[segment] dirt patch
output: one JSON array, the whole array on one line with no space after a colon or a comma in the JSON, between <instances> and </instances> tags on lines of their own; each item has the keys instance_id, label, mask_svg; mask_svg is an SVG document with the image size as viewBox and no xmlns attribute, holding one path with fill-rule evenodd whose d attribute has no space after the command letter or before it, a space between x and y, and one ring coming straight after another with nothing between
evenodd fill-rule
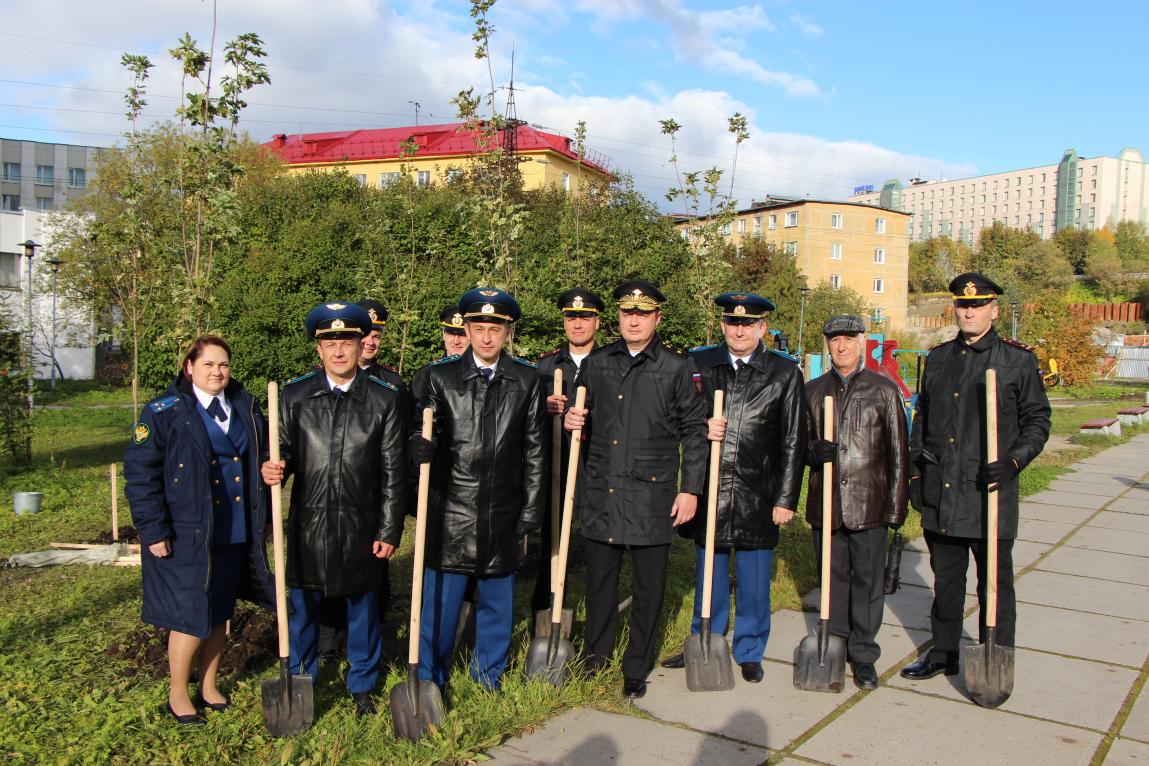
<instances>
[{"instance_id":1,"label":"dirt patch","mask_svg":"<svg viewBox=\"0 0 1149 766\"><path fill-rule=\"evenodd\" d=\"M129 525L119 526L118 532L119 542L124 543L139 543L139 533L133 526ZM97 544L109 544L113 542L111 530L107 530L97 535L95 539L88 541Z\"/></svg>"},{"instance_id":2,"label":"dirt patch","mask_svg":"<svg viewBox=\"0 0 1149 766\"><path fill-rule=\"evenodd\" d=\"M276 660L278 654L276 625L273 614L253 607L237 606L236 614L231 622L231 630L220 664L220 676L255 674ZM126 677L134 677L141 674L160 680L168 675L167 654L168 630L142 624L133 629L123 640L107 648L106 654L109 658L126 662L126 666L119 672Z\"/></svg>"}]
</instances>

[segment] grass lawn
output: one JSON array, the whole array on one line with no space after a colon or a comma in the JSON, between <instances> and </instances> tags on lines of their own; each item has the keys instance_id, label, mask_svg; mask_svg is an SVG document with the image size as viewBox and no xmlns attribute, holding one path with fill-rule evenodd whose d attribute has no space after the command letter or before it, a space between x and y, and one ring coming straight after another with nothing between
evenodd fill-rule
<instances>
[{"instance_id":1,"label":"grass lawn","mask_svg":"<svg viewBox=\"0 0 1149 766\"><path fill-rule=\"evenodd\" d=\"M107 649L139 626L140 589L138 568L70 566L40 570L0 569L0 760L15 764L72 763L127 764L270 763L296 764L468 762L514 733L528 730L565 708L588 706L618 710L631 709L620 695L621 677L616 668L591 682L574 678L562 690L523 681L522 666L529 640L531 581L523 577L518 584L512 662L500 694L489 694L467 680L464 663L456 663L443 730L414 744L395 742L386 702L389 688L405 679L405 655L390 658L390 668L378 691L381 715L358 720L342 683L347 666L322 670L316 687L317 723L311 731L289 741L269 738L261 722L259 682L275 674L271 664L248 675L224 677L221 684L237 705L232 711L211 715L208 727L197 731L176 730L163 711L167 684L142 673L128 677L126 663L108 656ZM50 541L88 541L109 529L108 464L121 461L133 420L124 391L70 385L62 387L53 403L71 408L37 410L35 417L35 468L13 476L0 467L0 493L6 504L14 491L44 491L44 510L38 515L17 517L10 511L0 512L0 556L45 549ZM800 608L800 596L817 583L808 527L801 518L785 528L775 556L774 608ZM693 544L679 539L672 549L659 656L678 652L688 631L693 594ZM1100 438L1040 457L1022 476L1023 495L1039 491L1068 464L1117 442ZM1114 412L1119 405L1114 403L1054 410L1054 434L1072 434L1083 420ZM410 582L410 533L393 566L394 614L406 616ZM568 604L576 604L576 648L580 642L582 581L576 572L568 592ZM904 531L911 537L921 534L918 514L912 513ZM121 522L128 523L128 508L120 496ZM405 624L399 626L401 645L405 648ZM630 589L624 573L622 595Z\"/></svg>"}]
</instances>

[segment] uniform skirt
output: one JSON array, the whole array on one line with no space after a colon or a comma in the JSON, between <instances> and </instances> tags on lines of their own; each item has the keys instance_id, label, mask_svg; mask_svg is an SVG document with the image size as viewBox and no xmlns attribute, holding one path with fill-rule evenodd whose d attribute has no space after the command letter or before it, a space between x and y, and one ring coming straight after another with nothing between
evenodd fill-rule
<instances>
[{"instance_id":1,"label":"uniform skirt","mask_svg":"<svg viewBox=\"0 0 1149 766\"><path fill-rule=\"evenodd\" d=\"M213 546L211 556L211 577L208 589L210 624L214 626L222 624L233 617L236 602L241 583L244 579L249 547L246 543Z\"/></svg>"}]
</instances>

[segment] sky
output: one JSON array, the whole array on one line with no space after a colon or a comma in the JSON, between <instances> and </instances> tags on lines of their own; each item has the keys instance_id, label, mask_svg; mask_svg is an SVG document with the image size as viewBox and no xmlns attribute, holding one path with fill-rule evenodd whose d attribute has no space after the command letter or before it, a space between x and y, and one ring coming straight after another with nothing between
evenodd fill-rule
<instances>
[{"instance_id":1,"label":"sky","mask_svg":"<svg viewBox=\"0 0 1149 766\"><path fill-rule=\"evenodd\" d=\"M663 196L677 183L670 138L660 132L660 120L673 119L681 126L674 145L678 173L719 167L723 185L744 207L768 194L843 200L857 187L896 178L949 179L1055 163L1070 146L1084 156L1115 155L1126 145L1149 151L1149 101L1146 97L1149 3L1100 1L1089 4L1024 0L955 3L678 0L498 0L487 16L494 29L489 63L475 58L470 3L448 0L216 0L216 50L239 33L254 32L264 39L271 82L252 91L239 125L259 141L276 134L411 125L428 124L456 121L452 98L467 87L486 93L494 80L497 113L504 114L511 91L517 117L545 130L568 135L584 120L588 147L613 170L632 175L636 187L665 210L678 211ZM148 84L147 120L171 119L180 93L179 71L167 52L186 31L204 48L211 44L213 0L0 1L0 137L104 146L122 142L127 126L122 98L131 78L119 63L123 52L146 54L156 65ZM737 112L747 117L750 137L736 148L726 120Z\"/></svg>"}]
</instances>

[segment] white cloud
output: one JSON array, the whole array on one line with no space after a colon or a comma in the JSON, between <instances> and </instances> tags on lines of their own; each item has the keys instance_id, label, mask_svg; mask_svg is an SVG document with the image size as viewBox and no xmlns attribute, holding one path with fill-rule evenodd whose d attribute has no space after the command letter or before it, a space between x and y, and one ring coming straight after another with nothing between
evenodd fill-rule
<instances>
[{"instance_id":1,"label":"white cloud","mask_svg":"<svg viewBox=\"0 0 1149 766\"><path fill-rule=\"evenodd\" d=\"M790 21L807 37L813 38L820 37L825 33L822 27L799 14L794 14L790 17Z\"/></svg>"}]
</instances>

